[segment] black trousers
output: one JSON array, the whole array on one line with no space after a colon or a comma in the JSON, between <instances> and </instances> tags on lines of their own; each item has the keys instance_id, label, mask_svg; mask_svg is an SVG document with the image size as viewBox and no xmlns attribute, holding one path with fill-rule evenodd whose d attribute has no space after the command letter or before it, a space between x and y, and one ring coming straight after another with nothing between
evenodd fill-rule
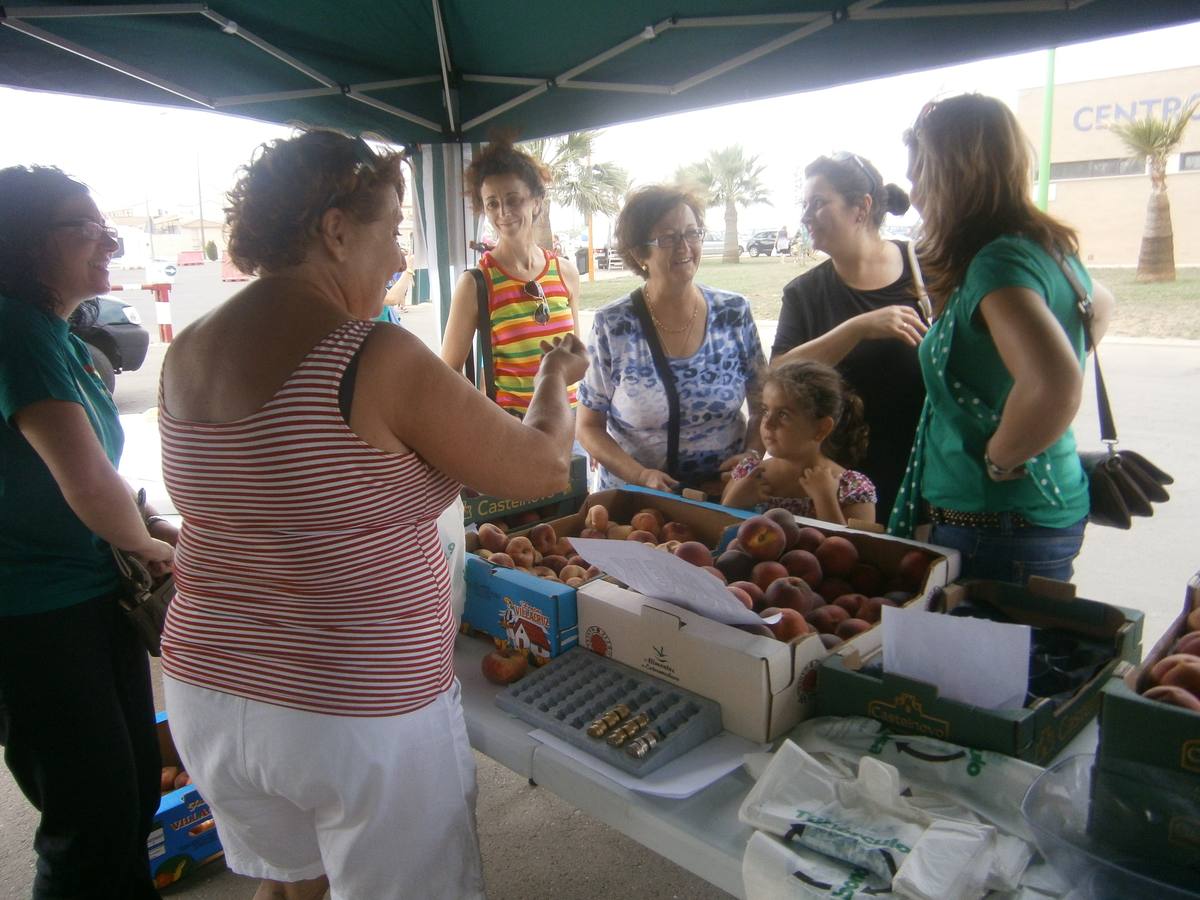
<instances>
[{"instance_id":1,"label":"black trousers","mask_svg":"<svg viewBox=\"0 0 1200 900\"><path fill-rule=\"evenodd\" d=\"M42 816L33 842L38 858L32 897L36 900L149 900L160 897L151 880L146 840L158 805L161 769L148 658L111 595L58 610L32 615L0 617L0 743L5 744L5 760L19 787Z\"/></svg>"}]
</instances>

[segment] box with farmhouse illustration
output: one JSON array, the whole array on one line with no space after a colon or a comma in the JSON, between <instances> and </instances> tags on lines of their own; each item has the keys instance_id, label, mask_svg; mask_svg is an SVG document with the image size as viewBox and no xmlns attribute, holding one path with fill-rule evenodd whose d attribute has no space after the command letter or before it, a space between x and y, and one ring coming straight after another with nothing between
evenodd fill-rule
<instances>
[{"instance_id":1,"label":"box with farmhouse illustration","mask_svg":"<svg viewBox=\"0 0 1200 900\"><path fill-rule=\"evenodd\" d=\"M223 851L209 806L191 784L163 793L148 839L150 866L155 886L162 889L178 881L199 866L223 856ZM160 753L163 766L181 767L181 762L171 736L166 713L161 711L156 717Z\"/></svg>"}]
</instances>

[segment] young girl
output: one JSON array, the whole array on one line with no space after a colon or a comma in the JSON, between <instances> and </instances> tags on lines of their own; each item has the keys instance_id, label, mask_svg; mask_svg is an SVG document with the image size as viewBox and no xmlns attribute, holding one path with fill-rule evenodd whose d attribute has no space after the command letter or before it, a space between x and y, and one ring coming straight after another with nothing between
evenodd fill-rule
<instances>
[{"instance_id":1,"label":"young girl","mask_svg":"<svg viewBox=\"0 0 1200 900\"><path fill-rule=\"evenodd\" d=\"M865 453L868 435L861 400L847 389L840 375L829 366L807 360L779 367L765 375L762 397L761 435L768 455L764 460L753 452L735 467L721 499L723 505L749 509L785 508L800 516L844 525L849 518L875 521L876 489L865 475L838 463L854 463Z\"/></svg>"}]
</instances>

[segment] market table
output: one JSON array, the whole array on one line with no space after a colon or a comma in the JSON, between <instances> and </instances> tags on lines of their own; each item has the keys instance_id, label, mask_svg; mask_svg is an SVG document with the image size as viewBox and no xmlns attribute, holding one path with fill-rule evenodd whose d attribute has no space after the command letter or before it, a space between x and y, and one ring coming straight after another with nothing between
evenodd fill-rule
<instances>
[{"instance_id":1,"label":"market table","mask_svg":"<svg viewBox=\"0 0 1200 900\"><path fill-rule=\"evenodd\" d=\"M460 634L455 649L455 667L462 689L462 701L470 742L475 749L598 820L736 897L743 898L742 858L753 829L739 822L738 811L754 782L742 767L692 796L682 800L657 798L628 790L528 735L534 727L496 707L494 699L503 688L489 683L482 675L479 663L490 642ZM1055 760L1095 750L1099 730L1094 718L1063 750Z\"/></svg>"}]
</instances>

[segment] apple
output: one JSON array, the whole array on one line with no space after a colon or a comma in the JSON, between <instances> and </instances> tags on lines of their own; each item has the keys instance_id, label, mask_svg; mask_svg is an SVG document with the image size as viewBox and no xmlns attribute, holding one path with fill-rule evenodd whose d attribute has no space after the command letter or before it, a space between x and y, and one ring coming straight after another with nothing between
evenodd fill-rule
<instances>
[{"instance_id":1,"label":"apple","mask_svg":"<svg viewBox=\"0 0 1200 900\"><path fill-rule=\"evenodd\" d=\"M483 657L481 665L483 676L493 683L501 685L506 685L517 681L526 674L528 667L528 660L525 652L506 647L493 649Z\"/></svg>"},{"instance_id":2,"label":"apple","mask_svg":"<svg viewBox=\"0 0 1200 900\"><path fill-rule=\"evenodd\" d=\"M786 537L782 528L775 521L759 514L746 520L738 527L737 540L744 551L757 560L778 560L786 548Z\"/></svg>"},{"instance_id":3,"label":"apple","mask_svg":"<svg viewBox=\"0 0 1200 900\"><path fill-rule=\"evenodd\" d=\"M821 566L815 555L808 551L800 549L794 549L783 554L779 561L788 571L790 575L804 579L813 588L817 587L823 579L823 574Z\"/></svg>"}]
</instances>

